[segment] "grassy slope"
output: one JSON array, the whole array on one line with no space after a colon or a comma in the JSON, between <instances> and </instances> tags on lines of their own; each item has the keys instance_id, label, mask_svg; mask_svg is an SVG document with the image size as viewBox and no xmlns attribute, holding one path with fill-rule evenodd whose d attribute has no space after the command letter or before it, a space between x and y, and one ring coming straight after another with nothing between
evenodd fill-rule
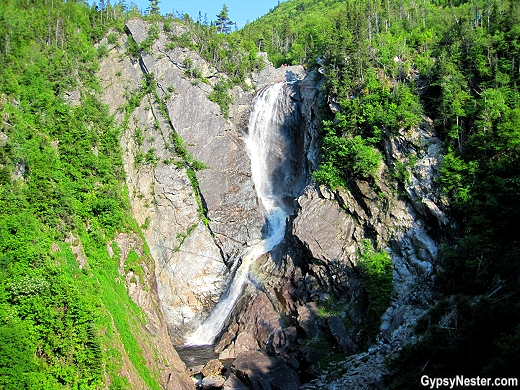
<instances>
[{"instance_id":1,"label":"grassy slope","mask_svg":"<svg viewBox=\"0 0 520 390\"><path fill-rule=\"evenodd\" d=\"M143 314L127 295L123 278L118 274L119 258L110 258L106 248L117 231L140 232L130 214L124 183L119 140L120 130L98 98L99 86L95 76L98 64L94 44L110 26L122 23L120 10L110 9L111 19L107 19L81 2L54 2L52 8L43 1L2 1L0 12L1 55L4 66L1 71L0 98L1 131L0 160L0 387L7 389L22 388L98 388L104 384L114 389L144 387L158 390L158 371L147 367L140 342L147 342ZM87 263L80 268L72 248L82 246ZM69 102L66 96L80 90L80 101ZM124 368L129 378L119 377ZM66 244L71 232L75 240Z\"/></svg>"}]
</instances>

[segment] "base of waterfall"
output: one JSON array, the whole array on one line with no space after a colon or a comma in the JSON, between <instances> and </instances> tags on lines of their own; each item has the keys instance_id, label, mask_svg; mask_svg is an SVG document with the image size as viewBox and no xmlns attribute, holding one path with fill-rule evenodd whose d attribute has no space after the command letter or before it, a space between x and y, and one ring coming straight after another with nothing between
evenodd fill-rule
<instances>
[{"instance_id":1,"label":"base of waterfall","mask_svg":"<svg viewBox=\"0 0 520 390\"><path fill-rule=\"evenodd\" d=\"M187 345L176 347L176 351L181 359L186 365L186 367L190 368L202 366L206 365L210 361L218 358L218 354L214 353L214 345Z\"/></svg>"},{"instance_id":2,"label":"base of waterfall","mask_svg":"<svg viewBox=\"0 0 520 390\"><path fill-rule=\"evenodd\" d=\"M282 241L285 235L285 231L287 214L281 207L272 206L266 216L266 227L267 237L248 248L245 254L242 258L242 263L236 272L228 289L207 318L198 329L194 332L186 336L184 345L189 346L211 345L223 328L228 317L235 305L242 292L244 285L249 279L249 272L252 264L261 256L270 251Z\"/></svg>"},{"instance_id":3,"label":"base of waterfall","mask_svg":"<svg viewBox=\"0 0 520 390\"><path fill-rule=\"evenodd\" d=\"M183 355L186 349L181 349L179 354L188 366L187 372L191 377L197 388L202 389L228 388L233 389L241 389L246 388L241 380L243 380L247 383L262 383L267 385L271 388L275 388L287 390L295 390L299 389L301 383L299 378L295 371L279 357L272 357L261 351L245 351L241 353L234 359L218 360L220 359L212 359L205 361L199 361L197 365L190 365L196 361L190 360L186 361Z\"/></svg>"}]
</instances>

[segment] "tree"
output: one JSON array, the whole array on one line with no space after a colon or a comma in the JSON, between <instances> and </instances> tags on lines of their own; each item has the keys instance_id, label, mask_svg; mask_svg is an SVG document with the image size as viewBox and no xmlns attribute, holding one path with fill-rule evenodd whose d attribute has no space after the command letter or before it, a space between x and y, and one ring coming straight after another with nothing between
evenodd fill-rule
<instances>
[{"instance_id":1,"label":"tree","mask_svg":"<svg viewBox=\"0 0 520 390\"><path fill-rule=\"evenodd\" d=\"M231 31L231 27L234 23L229 19L228 12L228 7L224 4L222 9L221 11L217 16L217 20L215 23L218 32L226 34L230 32Z\"/></svg>"},{"instance_id":2,"label":"tree","mask_svg":"<svg viewBox=\"0 0 520 390\"><path fill-rule=\"evenodd\" d=\"M157 0L150 0L150 9L149 13L152 15L159 15L160 8L159 7L159 1Z\"/></svg>"}]
</instances>

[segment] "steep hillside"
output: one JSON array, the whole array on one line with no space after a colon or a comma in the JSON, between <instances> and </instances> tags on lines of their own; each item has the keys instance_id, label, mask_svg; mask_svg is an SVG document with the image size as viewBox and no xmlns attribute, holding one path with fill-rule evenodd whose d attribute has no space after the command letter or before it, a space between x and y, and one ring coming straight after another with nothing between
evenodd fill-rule
<instances>
[{"instance_id":1,"label":"steep hillside","mask_svg":"<svg viewBox=\"0 0 520 390\"><path fill-rule=\"evenodd\" d=\"M332 188L348 188L355 191L357 176L376 186L380 183L379 169L386 165L404 199L409 198L417 211L430 209L431 216L439 215L431 200L441 207L449 206L452 221L458 224L456 229L439 229L440 236L447 245L443 248L434 280L439 302L420 322L416 330L419 342L406 348L391 369L398 371L387 383L408 388L411 383L417 383L421 373L439 377L460 374L475 376L484 372L493 377L513 375L518 362L517 347L505 347L518 344L518 243L515 224L518 213L518 137L519 23L520 11L518 2L449 1L347 2L290 1L281 4L268 15L243 29L242 34L257 40L278 63L305 61L310 65L317 63L325 77L328 105L324 112L322 154L322 165L313 177ZM411 130L428 122L443 144L439 178L424 187L422 196L408 187L423 180L415 175L422 169L424 154L410 147L400 159L394 159L390 145Z\"/></svg>"},{"instance_id":2,"label":"steep hillside","mask_svg":"<svg viewBox=\"0 0 520 390\"><path fill-rule=\"evenodd\" d=\"M108 52L101 64L104 98L126 130L121 140L132 209L143 228L156 265L160 297L171 338L180 345L186 340L209 343L206 333L217 335L215 348L221 359L236 359L232 370L245 384L262 374L269 381L276 381L276 374L247 371L248 365L274 365L291 378L291 386L318 376L320 365L374 348L378 352L369 363L381 369L375 380L380 382L387 371L382 370L387 348L393 356L408 339L419 316L433 303L432 280L440 240L436 229L450 229L448 221L430 187L438 175L441 144L429 121L389 140L385 146L391 160L406 164L406 153L417 153L418 168L413 173L413 182L403 184L413 195L410 199L401 198L389 165L381 163L373 180L352 177L351 187L331 190L314 184L309 173L317 168L321 121L320 107L328 96L321 92L326 79L317 71L306 73L300 65L275 69L266 63L241 84L229 90L230 103L226 111L210 100L213 93L223 81L232 85L231 76L205 60L198 52L199 44L178 39L212 27L134 18L125 23L126 36L112 42L102 41ZM258 244L274 229L272 217L264 213L266 198L283 206L288 215L284 241L269 253L257 252ZM229 315L214 321L213 313L238 280L245 280L243 293ZM251 147L265 155L263 182L255 182ZM247 119L248 115L268 124L269 133L280 133L273 139L260 136L257 144L247 146L260 124ZM384 318L382 346L371 347L380 333L382 314ZM223 325L223 329L206 327L206 320ZM221 58L232 48L221 42ZM249 84L259 91L255 99ZM276 92L276 99L266 98ZM271 85L282 80L285 84Z\"/></svg>"},{"instance_id":3,"label":"steep hillside","mask_svg":"<svg viewBox=\"0 0 520 390\"><path fill-rule=\"evenodd\" d=\"M2 1L0 9L1 58L2 62L0 93L0 296L0 387L5 389L36 388L193 388L192 381L183 373L184 365L171 345L157 297L154 266L138 226L130 213L119 142L121 131L106 107L99 100L100 85L96 76L99 64L93 43L106 33L109 25L120 25L123 15L119 7L107 9L110 19L80 2L49 2Z\"/></svg>"}]
</instances>

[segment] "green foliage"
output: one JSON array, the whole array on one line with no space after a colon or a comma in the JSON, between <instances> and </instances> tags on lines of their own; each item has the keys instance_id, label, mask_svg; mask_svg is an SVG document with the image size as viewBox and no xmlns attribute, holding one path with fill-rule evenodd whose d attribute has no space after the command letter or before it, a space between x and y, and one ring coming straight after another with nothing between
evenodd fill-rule
<instances>
[{"instance_id":1,"label":"green foliage","mask_svg":"<svg viewBox=\"0 0 520 390\"><path fill-rule=\"evenodd\" d=\"M175 20L175 22L183 23L188 30L180 35L167 32L168 37L170 41L166 48L172 49L178 46L189 48L196 51L207 61L218 69L219 71L227 74L229 78L230 87L244 82L251 72L263 68L264 64L261 58L257 56L258 49L254 41L244 36L238 32L224 34L220 33L221 28L214 25L209 25L200 21L196 23L184 20ZM167 18L165 23L169 24L173 21ZM186 73L193 77L188 68Z\"/></svg>"},{"instance_id":2,"label":"green foliage","mask_svg":"<svg viewBox=\"0 0 520 390\"><path fill-rule=\"evenodd\" d=\"M434 377L440 373L449 377L456 375L498 377L515 377L514 373L517 369L518 354L518 327L511 332L511 327L518 323L518 303L514 304L484 297L477 300L463 295L441 301L418 323L417 332L421 337L416 345L406 347L400 357L391 363L391 367L400 367L392 380L392 388L407 389L412 384L417 383L422 374ZM504 342L513 342L506 346Z\"/></svg>"},{"instance_id":3,"label":"green foliage","mask_svg":"<svg viewBox=\"0 0 520 390\"><path fill-rule=\"evenodd\" d=\"M134 136L136 143L138 146L142 146L143 145L144 137L142 129L136 127L134 131Z\"/></svg>"},{"instance_id":4,"label":"green foliage","mask_svg":"<svg viewBox=\"0 0 520 390\"><path fill-rule=\"evenodd\" d=\"M341 170L337 168L333 161L326 162L321 162L319 169L312 173L312 178L319 183L327 185L330 189L336 189L340 187L345 187L347 186L346 182L344 178L344 174Z\"/></svg>"},{"instance_id":5,"label":"green foliage","mask_svg":"<svg viewBox=\"0 0 520 390\"><path fill-rule=\"evenodd\" d=\"M212 92L207 96L210 100L218 104L219 104L221 111L225 118L229 118L229 106L233 103L233 99L231 95L230 95L228 91L231 86L226 80L221 80L216 83Z\"/></svg>"},{"instance_id":6,"label":"green foliage","mask_svg":"<svg viewBox=\"0 0 520 390\"><path fill-rule=\"evenodd\" d=\"M190 57L186 57L183 62L184 67L186 68L185 75L186 76L196 80L192 80L193 85L194 84L198 83L198 80L200 80L204 82L204 83L208 83L208 81L204 76L203 78L202 72L198 67L194 66L193 65L193 61Z\"/></svg>"},{"instance_id":7,"label":"green foliage","mask_svg":"<svg viewBox=\"0 0 520 390\"><path fill-rule=\"evenodd\" d=\"M217 32L226 34L230 32L231 31L231 27L234 23L229 19L228 14L228 7L224 4L222 9L220 13L217 15L217 19L215 23L216 29L217 27Z\"/></svg>"},{"instance_id":8,"label":"green foliage","mask_svg":"<svg viewBox=\"0 0 520 390\"><path fill-rule=\"evenodd\" d=\"M366 328L367 336L372 337L378 333L381 322L381 317L390 305L393 289L393 273L392 260L386 251L375 252L369 240L364 240L363 245L364 247L358 258L357 266L361 273L364 295L362 299L362 304L366 317L364 321Z\"/></svg>"},{"instance_id":9,"label":"green foliage","mask_svg":"<svg viewBox=\"0 0 520 390\"><path fill-rule=\"evenodd\" d=\"M314 179L333 188L340 186L345 186L346 181L349 176L354 175L366 178L375 176L380 166L382 159L380 152L370 145L368 140L359 135L351 136L348 132L346 120L340 122L324 121L323 126L322 156L323 160L318 170L313 175ZM336 117L345 118L341 114Z\"/></svg>"},{"instance_id":10,"label":"green foliage","mask_svg":"<svg viewBox=\"0 0 520 390\"><path fill-rule=\"evenodd\" d=\"M409 184L411 174L411 170L414 166L417 161L417 154L410 154L405 161L395 160L391 169L391 176L395 179L400 183L405 184Z\"/></svg>"},{"instance_id":11,"label":"green foliage","mask_svg":"<svg viewBox=\"0 0 520 390\"><path fill-rule=\"evenodd\" d=\"M101 89L96 77L98 54L106 55L107 47L101 44L97 51L94 46L111 27L120 31L124 17L121 6L108 6L100 11L89 7L83 2L53 2L52 8L43 2L9 1L0 6L1 59L3 64L0 75L4 81L0 86L0 131L8 137L0 149L0 321L0 387L5 389L36 388L74 388L89 389L104 387L107 375L111 383L126 384L119 378L121 355L112 345L123 342L125 352L149 388L159 388L144 361L136 337L137 327L134 320L142 315L126 293L124 285L115 281L119 278L118 265L108 255L106 247L117 231L138 229L130 218L119 142L120 130L98 95ZM70 246L81 249L87 263L80 266ZM79 90L81 98L73 104L66 99L70 92ZM75 238L71 244L64 242L72 233ZM117 39L109 35L109 43Z\"/></svg>"},{"instance_id":12,"label":"green foliage","mask_svg":"<svg viewBox=\"0 0 520 390\"><path fill-rule=\"evenodd\" d=\"M119 36L116 32L112 32L107 35L107 42L110 44L115 44L119 38Z\"/></svg>"},{"instance_id":13,"label":"green foliage","mask_svg":"<svg viewBox=\"0 0 520 390\"><path fill-rule=\"evenodd\" d=\"M159 1L157 0L150 0L150 8L149 13L156 16L159 15L160 10L159 5Z\"/></svg>"},{"instance_id":14,"label":"green foliage","mask_svg":"<svg viewBox=\"0 0 520 390\"><path fill-rule=\"evenodd\" d=\"M150 148L144 156L144 160L147 164L151 164L153 165L157 163L158 159L155 154L155 150L154 148Z\"/></svg>"},{"instance_id":15,"label":"green foliage","mask_svg":"<svg viewBox=\"0 0 520 390\"><path fill-rule=\"evenodd\" d=\"M32 380L30 373L35 372L37 368L36 361L34 357L35 345L35 341L30 329L22 323L12 323L0 326L0 386L5 389L26 388L30 387Z\"/></svg>"},{"instance_id":16,"label":"green foliage","mask_svg":"<svg viewBox=\"0 0 520 390\"><path fill-rule=\"evenodd\" d=\"M99 59L102 59L108 56L109 52L108 48L106 44L100 44L97 49L97 55Z\"/></svg>"},{"instance_id":17,"label":"green foliage","mask_svg":"<svg viewBox=\"0 0 520 390\"><path fill-rule=\"evenodd\" d=\"M151 48L153 44L159 37L159 28L157 24L154 24L149 28L147 37L141 43L139 47L139 51L147 52L149 53L151 52Z\"/></svg>"},{"instance_id":18,"label":"green foliage","mask_svg":"<svg viewBox=\"0 0 520 390\"><path fill-rule=\"evenodd\" d=\"M141 227L142 231L143 230L149 229L148 228L150 224L151 220L149 216L147 216L144 222Z\"/></svg>"},{"instance_id":19,"label":"green foliage","mask_svg":"<svg viewBox=\"0 0 520 390\"><path fill-rule=\"evenodd\" d=\"M199 184L198 180L196 176L195 169L189 167L186 171L188 177L193 188L195 192L195 196L197 201L198 206L199 216L204 224L208 225L209 221L207 217L206 216L206 210L202 203L202 200L200 194Z\"/></svg>"},{"instance_id":20,"label":"green foliage","mask_svg":"<svg viewBox=\"0 0 520 390\"><path fill-rule=\"evenodd\" d=\"M257 47L266 50L274 63L319 63L321 73L325 75L324 90L328 96L327 106L323 106L322 163L313 175L316 180L333 188L347 185L351 176L371 178L383 157L376 151L393 137L421 125L423 115L429 116L446 148L438 184L449 198L452 209L460 224L460 234L452 237L453 243L443 248L437 284L446 299L467 300L457 308L455 326L445 327L442 323L451 310L429 314L430 326L420 331L423 341L405 351L395 368L399 374L394 380L397 387L409 388L424 373L434 377L445 377L463 373L474 377L485 370L495 376L514 376L518 358L514 357L516 349L505 347L506 340L515 341L518 336L517 302L520 249L516 235L518 220L520 130L520 72L518 68L520 29L520 4L515 1L493 2L489 1L425 2L399 1L373 2L305 1L283 2L266 16L244 28L240 34L256 41ZM374 330L391 294L390 271L384 282L365 285L365 307L374 307L376 311L366 311ZM407 162L387 161L395 180L406 182L415 156L412 152ZM479 314L491 296L491 316ZM369 300L377 300L375 305L368 305ZM385 293L377 290L384 285Z\"/></svg>"},{"instance_id":21,"label":"green foliage","mask_svg":"<svg viewBox=\"0 0 520 390\"><path fill-rule=\"evenodd\" d=\"M342 1L337 0L315 1L298 1L282 2L273 10L258 20L248 24L239 32L243 38L253 42L257 49L268 53L271 61L277 66L284 64L297 64L311 62L324 53L327 39L331 35L334 28L332 20L334 16L344 5Z\"/></svg>"},{"instance_id":22,"label":"green foliage","mask_svg":"<svg viewBox=\"0 0 520 390\"><path fill-rule=\"evenodd\" d=\"M190 236L193 231L197 228L198 224L194 224L190 226L189 226L186 232L187 233L181 233L177 234L177 239L179 240L179 244L174 248L174 252L178 252L180 249L185 240Z\"/></svg>"},{"instance_id":23,"label":"green foliage","mask_svg":"<svg viewBox=\"0 0 520 390\"><path fill-rule=\"evenodd\" d=\"M100 296L105 307L109 309L109 314L114 322L124 347L125 352L136 369L147 388L154 389L160 389L157 380L147 368L142 349L134 335L133 329L137 328L138 324L138 320L141 316L140 310L134 302L128 298L125 287L123 283L113 283L118 277L117 267L113 266L108 269L102 270L101 268L95 273L103 292ZM108 257L107 253L100 248L93 251L92 256L102 264L108 265L112 261Z\"/></svg>"},{"instance_id":24,"label":"green foliage","mask_svg":"<svg viewBox=\"0 0 520 390\"><path fill-rule=\"evenodd\" d=\"M140 46L135 41L131 35L129 35L127 41L126 54L132 57L137 58L139 57L140 53Z\"/></svg>"},{"instance_id":25,"label":"green foliage","mask_svg":"<svg viewBox=\"0 0 520 390\"><path fill-rule=\"evenodd\" d=\"M458 375L474 376L487 372L490 377L514 376L518 358L514 358L514 349L504 348L504 340L515 340L518 336L518 301L510 298L519 294L519 246L515 235L519 214L517 209L518 199L520 143L518 113L520 71L511 65L517 61L519 32L519 2L460 1L456 2L436 2L439 7L425 19L426 32L414 34L420 45L410 43L405 57L413 60L418 72L417 85L421 85L421 103L446 147L438 183L450 201L452 211L459 221L460 233L452 237L453 244L443 247L437 285L445 299L429 313L418 331L422 337L420 342L404 351L399 361L399 372L393 380L396 388L407 388L423 374L435 377Z\"/></svg>"}]
</instances>

